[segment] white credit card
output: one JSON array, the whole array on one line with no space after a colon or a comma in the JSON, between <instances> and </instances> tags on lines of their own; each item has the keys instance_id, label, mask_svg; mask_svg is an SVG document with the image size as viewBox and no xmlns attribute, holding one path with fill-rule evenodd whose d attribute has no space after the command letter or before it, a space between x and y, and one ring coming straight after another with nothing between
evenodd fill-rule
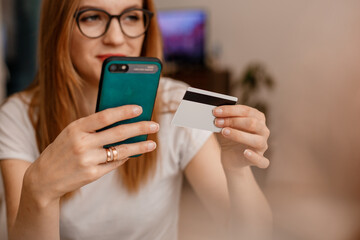
<instances>
[{"instance_id":1,"label":"white credit card","mask_svg":"<svg viewBox=\"0 0 360 240\"><path fill-rule=\"evenodd\" d=\"M216 132L220 132L221 128L216 127L214 123L215 118L212 113L213 109L219 106L226 105L235 105L239 99L237 97L221 94L204 90L189 87L186 92L175 114L171 124L178 126L185 127L194 128Z\"/></svg>"}]
</instances>

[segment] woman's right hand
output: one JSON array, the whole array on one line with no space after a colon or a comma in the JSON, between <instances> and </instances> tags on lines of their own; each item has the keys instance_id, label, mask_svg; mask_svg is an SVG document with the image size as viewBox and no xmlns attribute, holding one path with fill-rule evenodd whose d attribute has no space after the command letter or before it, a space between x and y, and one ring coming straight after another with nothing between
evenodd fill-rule
<instances>
[{"instance_id":1,"label":"woman's right hand","mask_svg":"<svg viewBox=\"0 0 360 240\"><path fill-rule=\"evenodd\" d=\"M154 122L147 121L121 125L99 132L96 131L119 121L136 117L142 113L141 107L134 105L129 105L116 108L108 109L77 120L68 125L48 147L43 151L41 155L27 170L24 177L24 189L30 192L36 202L41 206L45 206L53 201L58 201L62 196L98 179L107 173L117 168L125 162L131 156L152 151L156 148L156 143L150 140L137 143L120 145L116 147L119 155L118 161L106 162L107 156L106 151L102 146L125 140L135 136L156 133L159 129L159 125Z\"/></svg>"}]
</instances>

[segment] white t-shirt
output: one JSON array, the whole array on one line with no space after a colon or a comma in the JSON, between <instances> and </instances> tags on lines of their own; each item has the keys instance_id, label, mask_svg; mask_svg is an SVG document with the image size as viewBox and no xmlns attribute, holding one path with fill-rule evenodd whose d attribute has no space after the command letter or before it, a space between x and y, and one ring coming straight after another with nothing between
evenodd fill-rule
<instances>
[{"instance_id":1,"label":"white t-shirt","mask_svg":"<svg viewBox=\"0 0 360 240\"><path fill-rule=\"evenodd\" d=\"M173 114L165 113L160 116L159 147L159 154L155 176L135 194L129 194L123 185L116 170L111 172L94 182L83 187L69 200L62 205L60 220L60 234L62 240L74 240L82 239L86 240L143 239L177 239L177 231L179 203L182 181L182 172L187 165L211 134L210 132L173 126L170 124ZM37 149L34 131L27 114L27 105L16 96L9 99L0 109L0 159L21 159L26 161L33 162L40 156ZM179 103L185 92L186 84L162 77L161 84L164 91L162 96L165 103L175 102Z\"/></svg>"}]
</instances>

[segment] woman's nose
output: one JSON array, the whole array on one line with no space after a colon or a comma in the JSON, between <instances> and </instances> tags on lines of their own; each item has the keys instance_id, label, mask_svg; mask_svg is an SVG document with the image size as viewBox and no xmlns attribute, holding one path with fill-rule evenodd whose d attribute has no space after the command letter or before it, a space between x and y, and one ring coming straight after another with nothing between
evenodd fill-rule
<instances>
[{"instance_id":1,"label":"woman's nose","mask_svg":"<svg viewBox=\"0 0 360 240\"><path fill-rule=\"evenodd\" d=\"M120 22L115 18L113 18L110 23L109 27L105 35L104 36L103 40L105 44L116 45L118 45L124 43L125 39L125 36L121 29Z\"/></svg>"}]
</instances>

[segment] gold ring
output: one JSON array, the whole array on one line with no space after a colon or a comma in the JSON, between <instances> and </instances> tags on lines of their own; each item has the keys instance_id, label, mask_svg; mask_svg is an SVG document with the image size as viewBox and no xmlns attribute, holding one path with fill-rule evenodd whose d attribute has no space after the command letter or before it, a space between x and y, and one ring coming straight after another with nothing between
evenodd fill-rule
<instances>
[{"instance_id":1,"label":"gold ring","mask_svg":"<svg viewBox=\"0 0 360 240\"><path fill-rule=\"evenodd\" d=\"M113 154L113 160L116 161L118 160L118 152L116 148L117 147L110 147L111 150Z\"/></svg>"},{"instance_id":2,"label":"gold ring","mask_svg":"<svg viewBox=\"0 0 360 240\"><path fill-rule=\"evenodd\" d=\"M106 148L106 152L107 156L106 163L109 162L113 161L113 153L110 148Z\"/></svg>"}]
</instances>

